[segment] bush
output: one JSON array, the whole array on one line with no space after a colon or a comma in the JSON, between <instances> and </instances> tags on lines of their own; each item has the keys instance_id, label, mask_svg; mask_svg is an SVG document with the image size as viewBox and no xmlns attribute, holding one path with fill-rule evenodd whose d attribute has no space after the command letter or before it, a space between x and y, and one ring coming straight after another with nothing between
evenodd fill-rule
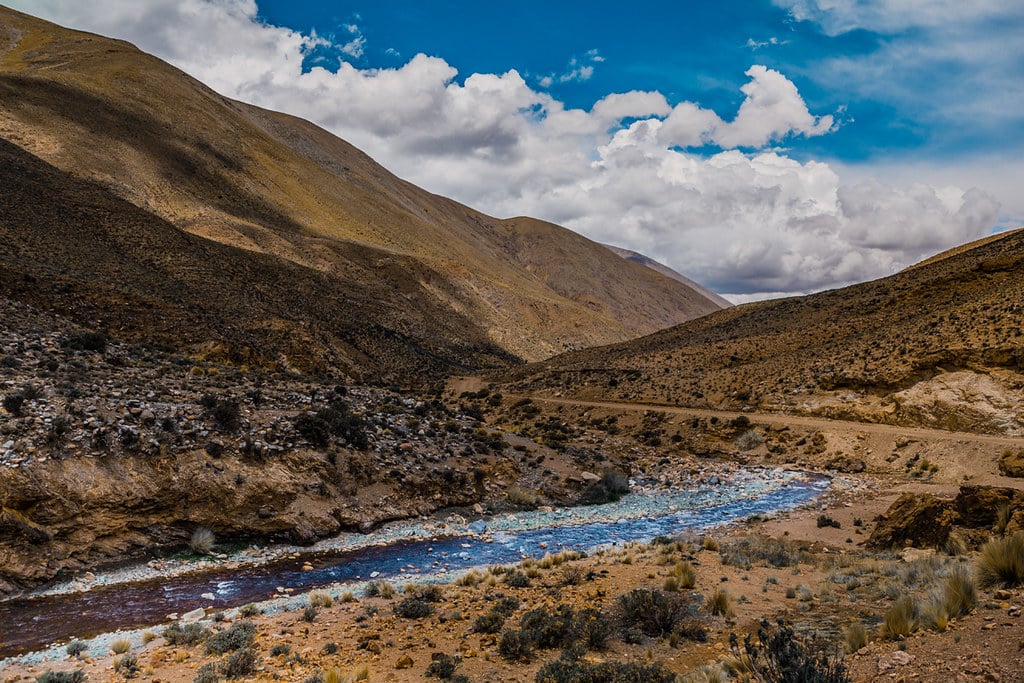
<instances>
[{"instance_id":1,"label":"bush","mask_svg":"<svg viewBox=\"0 0 1024 683\"><path fill-rule=\"evenodd\" d=\"M586 608L577 612L573 621L572 641L590 650L604 650L607 646L607 642L610 638L614 629L612 622L605 615L595 608Z\"/></svg>"},{"instance_id":2,"label":"bush","mask_svg":"<svg viewBox=\"0 0 1024 683\"><path fill-rule=\"evenodd\" d=\"M458 657L453 657L446 654L439 654L428 666L425 673L426 677L435 677L444 680L448 680L452 678L458 665L462 659Z\"/></svg>"},{"instance_id":3,"label":"bush","mask_svg":"<svg viewBox=\"0 0 1024 683\"><path fill-rule=\"evenodd\" d=\"M529 638L534 647L545 649L561 648L571 642L573 634L574 609L569 605L559 605L551 611L544 607L539 607L525 613L520 620L520 626L523 634Z\"/></svg>"},{"instance_id":4,"label":"bush","mask_svg":"<svg viewBox=\"0 0 1024 683\"><path fill-rule=\"evenodd\" d=\"M628 593L620 596L617 605L619 625L624 629L638 628L647 636L656 637L669 636L685 618L693 616L694 608L682 596L663 593L657 590L635 589Z\"/></svg>"},{"instance_id":5,"label":"bush","mask_svg":"<svg viewBox=\"0 0 1024 683\"><path fill-rule=\"evenodd\" d=\"M797 636L793 629L780 618L775 628L771 629L767 621L762 621L758 633L758 644L754 643L749 633L744 639L741 647L736 634L730 634L730 644L735 657L726 666L735 674L752 674L755 680L777 683L851 683L845 667L839 659L830 657L820 642L809 642Z\"/></svg>"},{"instance_id":6,"label":"bush","mask_svg":"<svg viewBox=\"0 0 1024 683\"><path fill-rule=\"evenodd\" d=\"M950 617L955 618L965 615L971 611L977 602L977 591L975 581L969 570L963 567L957 567L945 580L942 587L942 606Z\"/></svg>"},{"instance_id":7,"label":"bush","mask_svg":"<svg viewBox=\"0 0 1024 683\"><path fill-rule=\"evenodd\" d=\"M773 567L780 568L796 565L800 559L800 553L793 543L785 539L779 538L765 538L755 537L742 539L724 544L720 550L722 563L728 565L749 568L754 560Z\"/></svg>"},{"instance_id":8,"label":"bush","mask_svg":"<svg viewBox=\"0 0 1024 683\"><path fill-rule=\"evenodd\" d=\"M473 625L473 631L480 633L493 634L500 632L506 617L495 609L489 612L478 616Z\"/></svg>"},{"instance_id":9,"label":"bush","mask_svg":"<svg viewBox=\"0 0 1024 683\"><path fill-rule=\"evenodd\" d=\"M845 632L844 636L849 652L857 652L868 644L868 632L863 623L857 622L848 627Z\"/></svg>"},{"instance_id":10,"label":"bush","mask_svg":"<svg viewBox=\"0 0 1024 683\"><path fill-rule=\"evenodd\" d=\"M215 534L209 529L204 527L200 527L195 529L192 533L188 543L190 550L197 554L211 554L215 543Z\"/></svg>"},{"instance_id":11,"label":"bush","mask_svg":"<svg viewBox=\"0 0 1024 683\"><path fill-rule=\"evenodd\" d=\"M2 402L4 409L11 415L15 417L21 417L24 404L26 399L23 393L19 392L15 392L10 394L5 395Z\"/></svg>"},{"instance_id":12,"label":"bush","mask_svg":"<svg viewBox=\"0 0 1024 683\"><path fill-rule=\"evenodd\" d=\"M313 623L318 615L318 609L312 605L308 605L303 611L302 620L308 623Z\"/></svg>"},{"instance_id":13,"label":"bush","mask_svg":"<svg viewBox=\"0 0 1024 683\"><path fill-rule=\"evenodd\" d=\"M725 590L719 588L708 601L707 606L708 611L713 615L722 616L731 616L733 613L731 598Z\"/></svg>"},{"instance_id":14,"label":"bush","mask_svg":"<svg viewBox=\"0 0 1024 683\"><path fill-rule=\"evenodd\" d=\"M910 635L918 626L918 610L915 601L909 596L905 596L897 601L885 614L881 628L881 636L887 639L896 640Z\"/></svg>"},{"instance_id":15,"label":"bush","mask_svg":"<svg viewBox=\"0 0 1024 683\"><path fill-rule=\"evenodd\" d=\"M676 675L658 663L647 666L632 662L604 662L593 664L579 658L561 658L542 665L535 678L536 683L675 683Z\"/></svg>"},{"instance_id":16,"label":"bush","mask_svg":"<svg viewBox=\"0 0 1024 683\"><path fill-rule=\"evenodd\" d=\"M88 679L83 670L78 670L67 672L49 671L42 674L36 678L37 683L82 683Z\"/></svg>"},{"instance_id":17,"label":"bush","mask_svg":"<svg viewBox=\"0 0 1024 683\"><path fill-rule=\"evenodd\" d=\"M329 445L331 436L343 438L351 447L362 450L370 446L366 433L366 423L363 418L351 412L347 404L337 398L323 409L314 412L307 411L299 415L293 424L295 430L315 447L325 448Z\"/></svg>"},{"instance_id":18,"label":"bush","mask_svg":"<svg viewBox=\"0 0 1024 683\"><path fill-rule=\"evenodd\" d=\"M396 592L394 586L387 582L383 581L372 581L366 585L365 591L366 597L380 597L386 599L390 599L394 597Z\"/></svg>"},{"instance_id":19,"label":"bush","mask_svg":"<svg viewBox=\"0 0 1024 683\"><path fill-rule=\"evenodd\" d=\"M229 629L217 632L209 636L206 641L206 650L208 654L223 654L227 652L239 650L250 647L255 637L255 624L250 621L240 621L232 625Z\"/></svg>"},{"instance_id":20,"label":"bush","mask_svg":"<svg viewBox=\"0 0 1024 683\"><path fill-rule=\"evenodd\" d=\"M678 589L691 589L695 587L696 583L696 572L693 566L689 561L676 563L672 575L677 581Z\"/></svg>"},{"instance_id":21,"label":"bush","mask_svg":"<svg viewBox=\"0 0 1024 683\"><path fill-rule=\"evenodd\" d=\"M130 650L132 645L130 640L126 638L120 638L113 640L110 644L110 650L115 654L122 654L126 653Z\"/></svg>"},{"instance_id":22,"label":"bush","mask_svg":"<svg viewBox=\"0 0 1024 683\"><path fill-rule=\"evenodd\" d=\"M521 662L527 661L531 658L533 650L533 644L531 639L521 631L515 630L508 630L503 633L499 643L499 654L505 659L510 661Z\"/></svg>"},{"instance_id":23,"label":"bush","mask_svg":"<svg viewBox=\"0 0 1024 683\"><path fill-rule=\"evenodd\" d=\"M120 673L126 678L134 678L139 670L137 654L125 654L114 661L114 671Z\"/></svg>"},{"instance_id":24,"label":"bush","mask_svg":"<svg viewBox=\"0 0 1024 683\"><path fill-rule=\"evenodd\" d=\"M817 528L832 527L837 529L841 529L841 523L833 518L824 514L820 514L817 519Z\"/></svg>"},{"instance_id":25,"label":"bush","mask_svg":"<svg viewBox=\"0 0 1024 683\"><path fill-rule=\"evenodd\" d=\"M228 678L236 678L249 675L254 672L256 661L256 654L249 646L245 646L231 653L220 665L219 669L222 675Z\"/></svg>"},{"instance_id":26,"label":"bush","mask_svg":"<svg viewBox=\"0 0 1024 683\"><path fill-rule=\"evenodd\" d=\"M1024 532L1019 532L1008 538L993 538L982 547L977 562L977 574L979 583L984 587L1000 586L1005 587L1012 587L1024 583Z\"/></svg>"},{"instance_id":27,"label":"bush","mask_svg":"<svg viewBox=\"0 0 1024 683\"><path fill-rule=\"evenodd\" d=\"M182 625L178 623L174 623L164 629L162 634L168 645L180 645L191 646L203 642L210 635L210 631L198 623L193 623Z\"/></svg>"},{"instance_id":28,"label":"bush","mask_svg":"<svg viewBox=\"0 0 1024 683\"><path fill-rule=\"evenodd\" d=\"M579 499L580 503L586 505L600 504L619 500L621 496L629 492L629 484L627 475L620 471L612 469L606 469L600 480L593 483L582 492Z\"/></svg>"},{"instance_id":29,"label":"bush","mask_svg":"<svg viewBox=\"0 0 1024 683\"><path fill-rule=\"evenodd\" d=\"M434 608L432 604L418 597L406 597L394 606L394 611L397 616L408 619L417 619L429 616L434 613Z\"/></svg>"},{"instance_id":30,"label":"bush","mask_svg":"<svg viewBox=\"0 0 1024 683\"><path fill-rule=\"evenodd\" d=\"M88 647L86 643L80 640L73 640L66 646L65 650L68 655L72 657L78 657L83 653L87 651Z\"/></svg>"},{"instance_id":31,"label":"bush","mask_svg":"<svg viewBox=\"0 0 1024 683\"><path fill-rule=\"evenodd\" d=\"M217 672L215 664L211 662L203 665L196 672L193 683L216 683L221 679Z\"/></svg>"},{"instance_id":32,"label":"bush","mask_svg":"<svg viewBox=\"0 0 1024 683\"><path fill-rule=\"evenodd\" d=\"M86 332L68 335L62 339L60 343L62 348L78 351L89 351L103 353L105 352L108 340L104 334L96 332Z\"/></svg>"},{"instance_id":33,"label":"bush","mask_svg":"<svg viewBox=\"0 0 1024 683\"><path fill-rule=\"evenodd\" d=\"M333 600L329 593L325 591L313 591L308 595L309 602L309 606L314 607L323 607L328 608L332 606Z\"/></svg>"},{"instance_id":34,"label":"bush","mask_svg":"<svg viewBox=\"0 0 1024 683\"><path fill-rule=\"evenodd\" d=\"M510 586L516 588L522 588L529 587L531 583L528 576L520 570L515 570L508 574L505 579L505 583Z\"/></svg>"},{"instance_id":35,"label":"bush","mask_svg":"<svg viewBox=\"0 0 1024 683\"><path fill-rule=\"evenodd\" d=\"M240 407L238 401L230 397L222 399L213 399L212 401L207 398L204 402L207 406L207 414L219 431L232 432L237 431L240 425Z\"/></svg>"}]
</instances>

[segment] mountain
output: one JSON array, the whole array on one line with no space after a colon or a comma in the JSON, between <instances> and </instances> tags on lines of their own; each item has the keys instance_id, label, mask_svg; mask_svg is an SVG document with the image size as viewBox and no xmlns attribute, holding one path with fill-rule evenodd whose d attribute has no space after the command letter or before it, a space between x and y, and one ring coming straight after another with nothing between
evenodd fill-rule
<instances>
[{"instance_id":1,"label":"mountain","mask_svg":"<svg viewBox=\"0 0 1024 683\"><path fill-rule=\"evenodd\" d=\"M723 308L728 308L734 305L730 301L706 288L665 265L640 253L627 249L606 244L604 246L623 258L633 262L637 263L678 281L684 284L717 303Z\"/></svg>"},{"instance_id":2,"label":"mountain","mask_svg":"<svg viewBox=\"0 0 1024 683\"><path fill-rule=\"evenodd\" d=\"M548 392L582 399L645 402L693 407L802 413L859 420L1019 435L1024 433L1024 228L999 234L946 252L890 277L813 295L741 305L636 340L567 354L514 370L504 378L510 391Z\"/></svg>"},{"instance_id":3,"label":"mountain","mask_svg":"<svg viewBox=\"0 0 1024 683\"><path fill-rule=\"evenodd\" d=\"M392 175L354 147L306 121L231 100L127 43L66 29L0 7L0 126L3 198L2 293L53 309L117 336L185 350L309 370L335 367L358 376L395 379L502 366L522 360L538 360L565 350L625 340L718 310L722 304L702 291L628 261L564 228L531 219L499 220L423 190Z\"/></svg>"}]
</instances>

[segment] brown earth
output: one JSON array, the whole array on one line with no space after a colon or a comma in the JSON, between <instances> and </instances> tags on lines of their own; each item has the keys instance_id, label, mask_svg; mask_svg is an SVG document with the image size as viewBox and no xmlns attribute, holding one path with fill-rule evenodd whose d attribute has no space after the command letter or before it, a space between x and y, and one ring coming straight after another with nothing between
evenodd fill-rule
<instances>
[{"instance_id":1,"label":"brown earth","mask_svg":"<svg viewBox=\"0 0 1024 683\"><path fill-rule=\"evenodd\" d=\"M1024 230L1016 230L968 246L887 278L809 296L750 304L722 311L634 341L571 353L503 375L504 391L569 398L809 415L888 424L1019 436L1024 433L1024 325Z\"/></svg>"}]
</instances>

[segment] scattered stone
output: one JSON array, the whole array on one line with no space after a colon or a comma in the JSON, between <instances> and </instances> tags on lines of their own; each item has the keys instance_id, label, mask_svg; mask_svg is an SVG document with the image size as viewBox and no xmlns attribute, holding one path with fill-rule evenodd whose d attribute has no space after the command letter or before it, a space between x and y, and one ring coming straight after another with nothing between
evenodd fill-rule
<instances>
[{"instance_id":1,"label":"scattered stone","mask_svg":"<svg viewBox=\"0 0 1024 683\"><path fill-rule=\"evenodd\" d=\"M904 651L898 650L894 652L878 658L878 669L880 673L888 671L898 667L908 665L914 661L915 657Z\"/></svg>"}]
</instances>

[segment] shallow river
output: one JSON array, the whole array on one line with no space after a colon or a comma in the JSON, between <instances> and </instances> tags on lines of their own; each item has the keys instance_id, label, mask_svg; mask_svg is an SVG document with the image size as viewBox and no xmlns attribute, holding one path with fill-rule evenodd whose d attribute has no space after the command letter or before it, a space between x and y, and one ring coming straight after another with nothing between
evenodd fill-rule
<instances>
[{"instance_id":1,"label":"shallow river","mask_svg":"<svg viewBox=\"0 0 1024 683\"><path fill-rule=\"evenodd\" d=\"M54 642L166 622L168 613L183 613L198 607L229 608L281 596L279 588L288 588L297 593L338 583L355 583L373 578L406 580L480 566L509 563L562 550L590 550L600 546L633 541L647 541L661 535L697 532L756 514L766 514L792 509L817 497L830 486L828 478L790 475L783 481L766 479L756 487L723 481L710 496L706 490L671 494L669 505L655 494L626 496L620 511L626 517L609 519L616 505L581 509L585 521L577 523L572 511L559 511L548 521L557 525L520 529L535 512L489 520L484 534L397 541L345 551L307 553L299 557L257 565L102 586L83 592L51 595L0 602L0 658L40 649ZM306 560L314 565L313 571L301 569ZM652 516L637 516L644 508L652 511ZM483 522L472 525L480 531Z\"/></svg>"}]
</instances>

